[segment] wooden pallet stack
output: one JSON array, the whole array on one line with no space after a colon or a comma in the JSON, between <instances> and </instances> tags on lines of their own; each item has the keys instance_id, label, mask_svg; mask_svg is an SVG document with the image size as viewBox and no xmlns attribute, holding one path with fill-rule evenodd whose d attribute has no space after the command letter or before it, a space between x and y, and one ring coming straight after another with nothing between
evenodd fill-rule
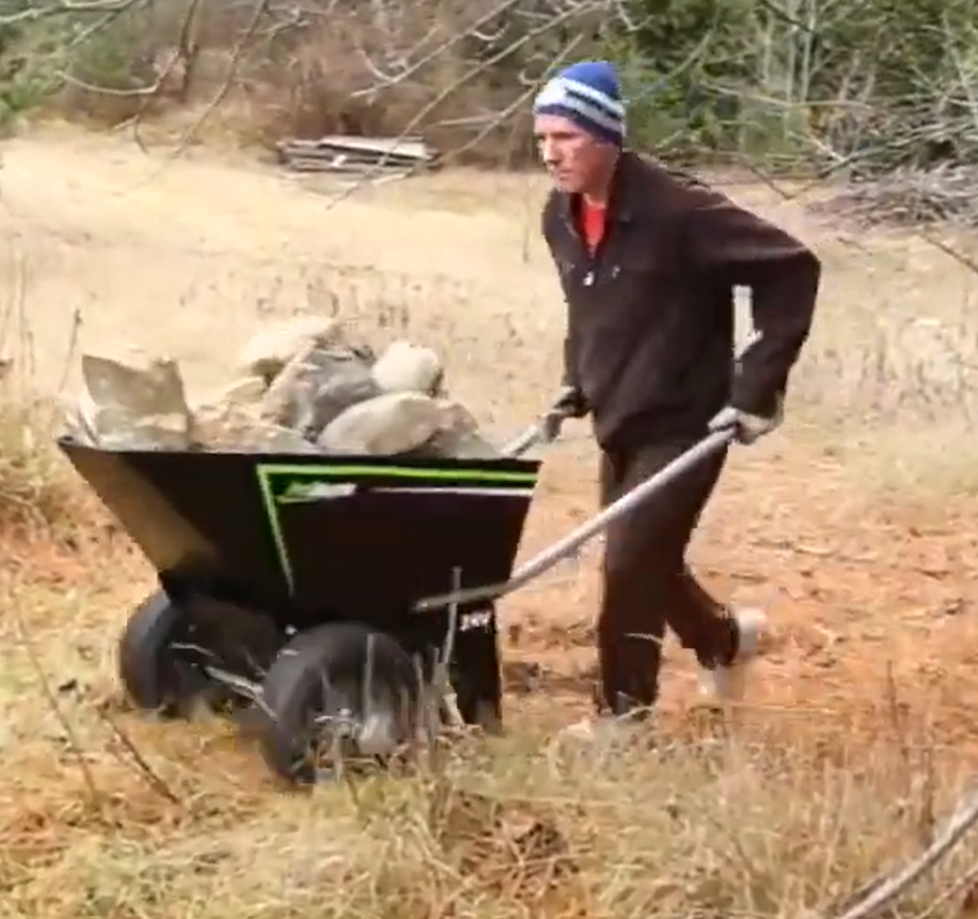
<instances>
[{"instance_id":1,"label":"wooden pallet stack","mask_svg":"<svg viewBox=\"0 0 978 919\"><path fill-rule=\"evenodd\" d=\"M353 137L335 135L322 137L316 140L284 139L276 145L279 162L290 170L298 172L338 173L348 175L365 175L383 177L412 174L435 168L437 157L419 137L391 138Z\"/></svg>"}]
</instances>

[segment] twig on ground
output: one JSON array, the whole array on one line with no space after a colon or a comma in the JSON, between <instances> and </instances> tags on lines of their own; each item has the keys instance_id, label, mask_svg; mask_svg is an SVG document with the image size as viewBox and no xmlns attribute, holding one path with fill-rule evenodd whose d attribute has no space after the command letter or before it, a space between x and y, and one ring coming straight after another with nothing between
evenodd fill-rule
<instances>
[{"instance_id":1,"label":"twig on ground","mask_svg":"<svg viewBox=\"0 0 978 919\"><path fill-rule=\"evenodd\" d=\"M978 791L973 791L958 803L952 816L941 831L936 835L933 843L919 856L902 869L878 884L872 892L836 919L867 919L881 909L897 900L904 892L938 864L978 822Z\"/></svg>"},{"instance_id":2,"label":"twig on ground","mask_svg":"<svg viewBox=\"0 0 978 919\"><path fill-rule=\"evenodd\" d=\"M62 710L52 686L37 654L32 640L21 615L19 606L13 593L8 596L8 609L12 611L19 638L27 654L32 667L39 681L42 693L50 709L61 726L69 743L70 748L76 759L93 805L100 813L103 809L103 796L96 783L91 769L86 761L84 751L74 727Z\"/></svg>"},{"instance_id":3,"label":"twig on ground","mask_svg":"<svg viewBox=\"0 0 978 919\"><path fill-rule=\"evenodd\" d=\"M167 784L150 766L133 741L105 711L100 708L96 708L97 714L127 751L132 758L141 773L152 787L162 796L176 804L183 804L182 800L173 792Z\"/></svg>"}]
</instances>

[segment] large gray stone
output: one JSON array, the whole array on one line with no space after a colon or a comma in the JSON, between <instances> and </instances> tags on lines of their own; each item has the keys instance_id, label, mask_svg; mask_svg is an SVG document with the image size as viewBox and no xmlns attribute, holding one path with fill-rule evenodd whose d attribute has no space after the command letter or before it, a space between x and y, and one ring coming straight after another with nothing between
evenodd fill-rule
<instances>
[{"instance_id":1,"label":"large gray stone","mask_svg":"<svg viewBox=\"0 0 978 919\"><path fill-rule=\"evenodd\" d=\"M238 365L242 375L262 377L269 385L293 358L311 346L328 348L342 344L344 339L341 323L335 318L306 316L268 325L253 336L240 352Z\"/></svg>"},{"instance_id":2,"label":"large gray stone","mask_svg":"<svg viewBox=\"0 0 978 919\"><path fill-rule=\"evenodd\" d=\"M365 360L350 348L323 349L312 345L291 360L272 384L262 400L261 415L265 420L297 430L310 439L314 439L331 422L351 406L379 395L380 391Z\"/></svg>"},{"instance_id":3,"label":"large gray stone","mask_svg":"<svg viewBox=\"0 0 978 919\"><path fill-rule=\"evenodd\" d=\"M90 441L105 449L156 449L179 450L188 448L191 425L191 414L178 364L175 360L129 348L115 352L87 353L81 357L83 389L68 419L69 428L84 433Z\"/></svg>"},{"instance_id":4,"label":"large gray stone","mask_svg":"<svg viewBox=\"0 0 978 919\"><path fill-rule=\"evenodd\" d=\"M318 440L318 445L327 453L348 455L389 456L411 452L429 441L438 429L443 417L443 410L434 399L416 392L394 392L384 394L352 406L325 427Z\"/></svg>"},{"instance_id":5,"label":"large gray stone","mask_svg":"<svg viewBox=\"0 0 978 919\"><path fill-rule=\"evenodd\" d=\"M372 368L373 377L380 389L386 392L411 391L433 396L441 386L444 372L442 363L436 352L431 349L419 346L408 341L401 340L393 342L380 356Z\"/></svg>"}]
</instances>

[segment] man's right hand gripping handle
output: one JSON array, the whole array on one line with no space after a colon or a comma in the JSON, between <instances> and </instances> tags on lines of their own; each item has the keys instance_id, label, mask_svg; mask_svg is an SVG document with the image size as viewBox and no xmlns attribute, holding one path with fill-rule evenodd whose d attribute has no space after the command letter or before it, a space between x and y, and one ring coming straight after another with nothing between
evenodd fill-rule
<instances>
[{"instance_id":1,"label":"man's right hand gripping handle","mask_svg":"<svg viewBox=\"0 0 978 919\"><path fill-rule=\"evenodd\" d=\"M552 442L559 437L564 421L571 418L582 418L588 414L588 407L582 393L576 388L572 386L564 386L550 408L541 419L542 442Z\"/></svg>"}]
</instances>

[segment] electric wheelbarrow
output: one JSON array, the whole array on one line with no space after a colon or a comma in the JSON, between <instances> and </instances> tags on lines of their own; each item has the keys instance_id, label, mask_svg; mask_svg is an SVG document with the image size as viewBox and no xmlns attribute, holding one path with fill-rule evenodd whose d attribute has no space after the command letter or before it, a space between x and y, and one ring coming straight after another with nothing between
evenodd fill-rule
<instances>
[{"instance_id":1,"label":"electric wheelbarrow","mask_svg":"<svg viewBox=\"0 0 978 919\"><path fill-rule=\"evenodd\" d=\"M730 442L730 431L710 435L669 466L514 572L514 564L541 463L522 455L543 437L536 425L507 447L506 457L490 460L332 457L246 453L107 450L60 438L59 447L157 570L158 586L130 617L119 642L119 677L137 707L177 717L202 698L218 711L247 712L270 770L292 784L312 784L320 773L315 756L326 734L357 754L383 760L414 738L432 687L447 682L451 711L440 705L439 716L498 731L502 723L502 692L495 600L540 576L687 468Z\"/></svg>"}]
</instances>

